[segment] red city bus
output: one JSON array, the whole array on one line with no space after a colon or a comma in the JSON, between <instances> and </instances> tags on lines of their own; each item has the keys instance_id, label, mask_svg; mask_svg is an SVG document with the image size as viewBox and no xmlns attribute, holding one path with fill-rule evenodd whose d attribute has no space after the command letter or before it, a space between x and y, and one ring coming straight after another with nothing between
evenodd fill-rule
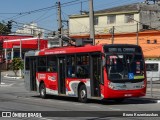
<instances>
[{"instance_id":1,"label":"red city bus","mask_svg":"<svg viewBox=\"0 0 160 120\"><path fill-rule=\"evenodd\" d=\"M43 99L49 94L61 96L78 97L80 102L85 102L89 99L113 99L120 102L126 98L134 97L138 97L145 96L146 92L146 75L145 64L143 55L141 47L136 45L122 44L115 44L109 45L97 45L96 46L88 45L78 47L74 46L70 46L55 48L51 48L39 51L30 51L25 54L25 72L24 76L26 89L32 91L38 91Z\"/></svg>"}]
</instances>

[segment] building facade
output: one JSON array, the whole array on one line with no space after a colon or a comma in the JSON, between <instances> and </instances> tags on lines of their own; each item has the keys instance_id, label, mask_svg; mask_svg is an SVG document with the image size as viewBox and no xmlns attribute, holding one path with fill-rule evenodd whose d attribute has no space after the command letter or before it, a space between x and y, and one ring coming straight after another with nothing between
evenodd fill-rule
<instances>
[{"instance_id":1,"label":"building facade","mask_svg":"<svg viewBox=\"0 0 160 120\"><path fill-rule=\"evenodd\" d=\"M41 38L44 38L44 29L38 27L37 23L32 23L28 24L22 25L24 26L20 29L16 30L16 33L19 34L24 34L33 35L33 37L38 37L40 35Z\"/></svg>"},{"instance_id":2,"label":"building facade","mask_svg":"<svg viewBox=\"0 0 160 120\"><path fill-rule=\"evenodd\" d=\"M160 7L159 3L153 4L149 4L147 2L143 3L138 3L129 5L121 6L104 10L97 11L94 13L95 39L95 43L98 44L137 44L141 46L145 57L147 59L160 59L160 20L159 22L160 15L159 10L160 12ZM80 15L71 15L69 18L70 30L70 37L73 38L77 39L82 38L90 38L89 20L89 16L87 14L84 14ZM112 31L114 25L114 35L113 35Z\"/></svg>"},{"instance_id":3,"label":"building facade","mask_svg":"<svg viewBox=\"0 0 160 120\"><path fill-rule=\"evenodd\" d=\"M159 4L154 4L140 3L136 3L134 4L126 5L112 8L103 10L97 11L94 12L94 18L95 34L101 35L102 34L111 34L113 26L114 26L114 32L117 33L125 33L141 31L148 29L159 29L160 24L159 20L160 14L158 11L160 10L160 8ZM87 14L82 14L80 15L70 15L69 18L69 30L70 36L83 35L89 34L90 30L89 21L89 15Z\"/></svg>"}]
</instances>

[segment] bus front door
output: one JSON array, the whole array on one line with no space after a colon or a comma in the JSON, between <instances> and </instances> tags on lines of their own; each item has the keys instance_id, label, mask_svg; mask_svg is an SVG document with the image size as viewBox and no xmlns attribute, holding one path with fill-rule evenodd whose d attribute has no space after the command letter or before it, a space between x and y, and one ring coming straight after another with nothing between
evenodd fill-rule
<instances>
[{"instance_id":1,"label":"bus front door","mask_svg":"<svg viewBox=\"0 0 160 120\"><path fill-rule=\"evenodd\" d=\"M66 87L65 82L65 57L59 57L58 60L58 93L61 94L66 94L66 90L65 92L66 88L65 85Z\"/></svg>"},{"instance_id":2,"label":"bus front door","mask_svg":"<svg viewBox=\"0 0 160 120\"><path fill-rule=\"evenodd\" d=\"M36 81L36 58L30 58L30 73L31 87L31 91L36 91L37 90Z\"/></svg>"},{"instance_id":3,"label":"bus front door","mask_svg":"<svg viewBox=\"0 0 160 120\"><path fill-rule=\"evenodd\" d=\"M100 83L101 69L101 65L100 58L101 58L99 54L97 55L91 55L90 64L91 62L90 67L90 73L91 83L90 81L91 87L91 96L96 97L100 97L101 92L100 91Z\"/></svg>"}]
</instances>

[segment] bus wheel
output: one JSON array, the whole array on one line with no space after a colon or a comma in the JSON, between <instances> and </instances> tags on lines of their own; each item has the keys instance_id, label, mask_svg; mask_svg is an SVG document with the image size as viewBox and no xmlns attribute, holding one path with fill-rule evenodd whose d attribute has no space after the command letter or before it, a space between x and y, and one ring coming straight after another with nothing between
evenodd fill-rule
<instances>
[{"instance_id":1,"label":"bus wheel","mask_svg":"<svg viewBox=\"0 0 160 120\"><path fill-rule=\"evenodd\" d=\"M40 97L44 99L46 98L46 88L44 83L41 83L40 86L39 90L40 94Z\"/></svg>"},{"instance_id":2,"label":"bus wheel","mask_svg":"<svg viewBox=\"0 0 160 120\"><path fill-rule=\"evenodd\" d=\"M85 85L81 85L78 92L79 92L78 97L79 101L83 103L86 103L87 101L87 93L86 86Z\"/></svg>"}]
</instances>

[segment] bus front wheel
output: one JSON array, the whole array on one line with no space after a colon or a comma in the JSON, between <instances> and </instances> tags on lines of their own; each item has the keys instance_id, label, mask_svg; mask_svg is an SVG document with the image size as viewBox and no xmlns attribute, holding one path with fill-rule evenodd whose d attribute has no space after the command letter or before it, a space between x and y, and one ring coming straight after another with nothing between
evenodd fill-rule
<instances>
[{"instance_id":1,"label":"bus front wheel","mask_svg":"<svg viewBox=\"0 0 160 120\"><path fill-rule=\"evenodd\" d=\"M87 93L86 86L85 85L81 85L79 89L79 91L78 98L80 102L85 103L87 102Z\"/></svg>"},{"instance_id":2,"label":"bus front wheel","mask_svg":"<svg viewBox=\"0 0 160 120\"><path fill-rule=\"evenodd\" d=\"M39 90L40 94L40 97L44 99L46 98L46 88L44 83L41 83L40 86Z\"/></svg>"}]
</instances>

